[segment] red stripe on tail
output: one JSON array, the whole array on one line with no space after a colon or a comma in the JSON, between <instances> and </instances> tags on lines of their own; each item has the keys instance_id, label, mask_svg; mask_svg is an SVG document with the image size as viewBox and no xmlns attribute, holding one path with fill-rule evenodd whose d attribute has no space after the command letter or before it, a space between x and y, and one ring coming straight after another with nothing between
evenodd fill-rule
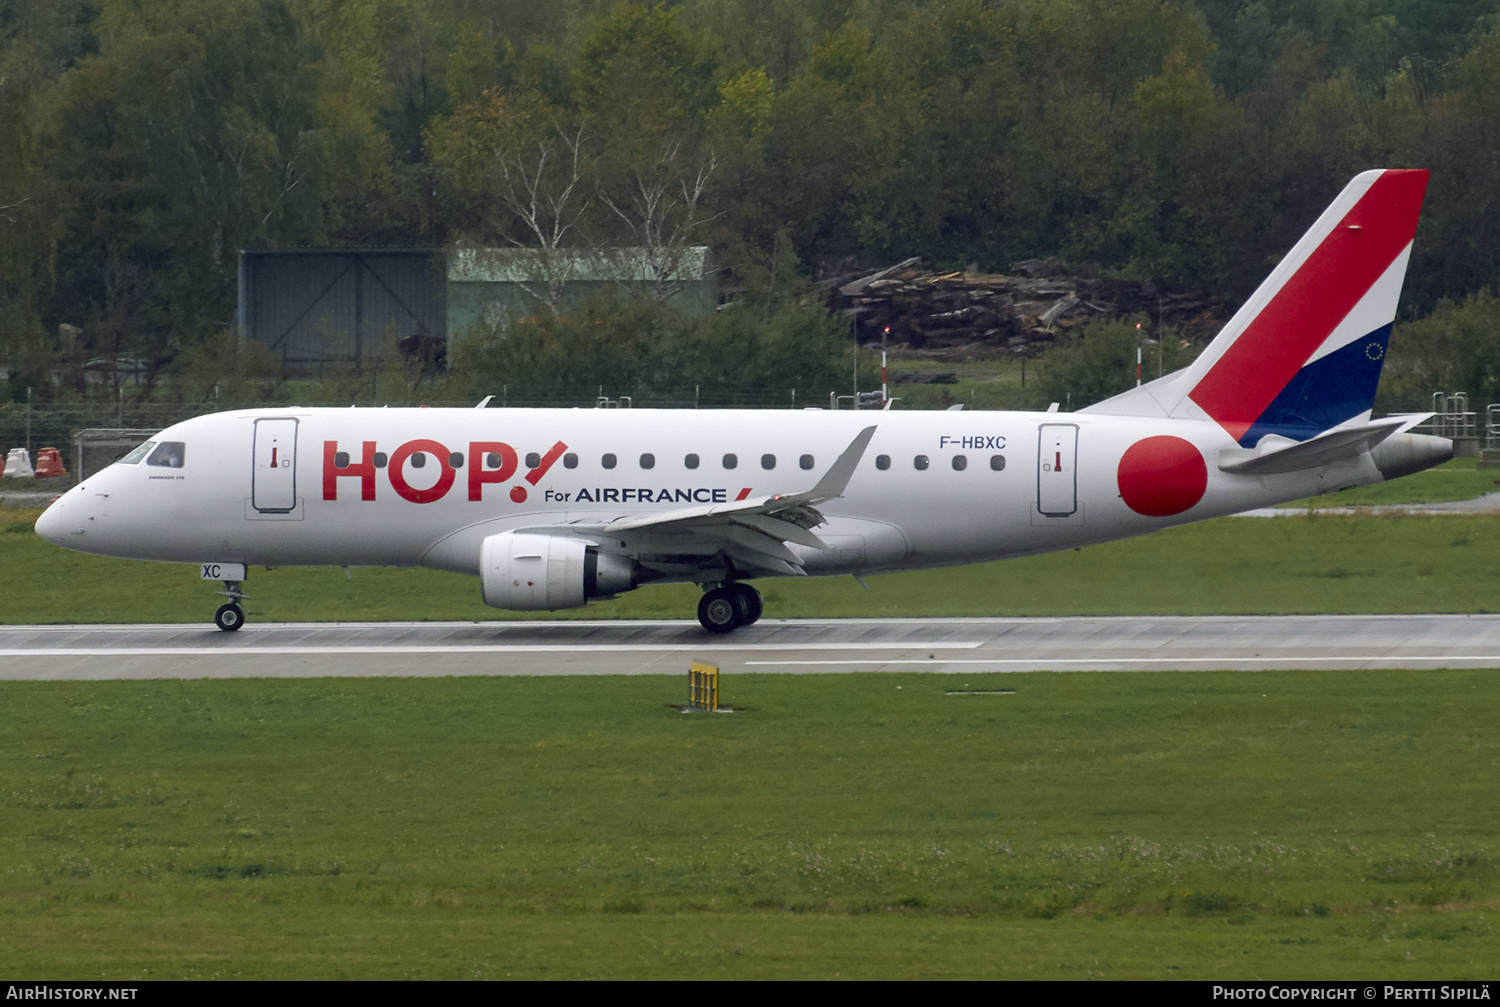
<instances>
[{"instance_id":1,"label":"red stripe on tail","mask_svg":"<svg viewBox=\"0 0 1500 1007\"><path fill-rule=\"evenodd\" d=\"M1428 179L1427 170L1393 170L1384 172L1279 290L1195 387L1188 396L1238 441L1413 239Z\"/></svg>"}]
</instances>

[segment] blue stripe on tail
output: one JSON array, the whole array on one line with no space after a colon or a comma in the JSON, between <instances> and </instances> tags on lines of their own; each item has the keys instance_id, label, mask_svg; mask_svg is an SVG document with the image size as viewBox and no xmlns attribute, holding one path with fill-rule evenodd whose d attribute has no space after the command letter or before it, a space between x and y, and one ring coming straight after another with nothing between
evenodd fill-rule
<instances>
[{"instance_id":1,"label":"blue stripe on tail","mask_svg":"<svg viewBox=\"0 0 1500 1007\"><path fill-rule=\"evenodd\" d=\"M1306 440L1371 409L1393 325L1387 325L1302 368L1298 372L1238 441L1242 446L1252 447L1265 435L1274 434L1300 441Z\"/></svg>"}]
</instances>

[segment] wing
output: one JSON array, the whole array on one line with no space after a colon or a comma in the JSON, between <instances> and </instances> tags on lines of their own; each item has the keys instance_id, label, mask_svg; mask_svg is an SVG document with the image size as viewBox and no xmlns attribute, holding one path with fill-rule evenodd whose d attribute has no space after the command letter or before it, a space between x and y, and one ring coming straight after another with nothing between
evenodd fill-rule
<instances>
[{"instance_id":1,"label":"wing","mask_svg":"<svg viewBox=\"0 0 1500 1007\"><path fill-rule=\"evenodd\" d=\"M877 429L873 424L860 432L813 488L799 493L777 494L730 503L699 506L646 515L632 515L597 525L570 525L569 532L613 540L643 564L668 574L682 574L722 565L725 579L731 575L805 575L801 559L788 543L822 551L829 548L812 530L826 521L816 505L841 496Z\"/></svg>"}]
</instances>

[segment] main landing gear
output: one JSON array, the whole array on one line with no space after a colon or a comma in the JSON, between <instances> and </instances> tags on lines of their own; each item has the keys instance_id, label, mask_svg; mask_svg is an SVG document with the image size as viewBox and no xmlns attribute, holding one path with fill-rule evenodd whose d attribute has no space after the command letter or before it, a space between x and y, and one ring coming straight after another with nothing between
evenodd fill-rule
<instances>
[{"instance_id":1,"label":"main landing gear","mask_svg":"<svg viewBox=\"0 0 1500 1007\"><path fill-rule=\"evenodd\" d=\"M698 619L705 629L714 634L726 634L735 629L755 623L763 613L764 603L760 592L748 584L740 583L729 583L707 590L698 605Z\"/></svg>"},{"instance_id":2,"label":"main landing gear","mask_svg":"<svg viewBox=\"0 0 1500 1007\"><path fill-rule=\"evenodd\" d=\"M224 581L225 591L217 592L230 600L217 610L214 619L215 625L221 630L227 632L237 631L246 622L246 614L239 602L249 596L242 594L240 581Z\"/></svg>"}]
</instances>

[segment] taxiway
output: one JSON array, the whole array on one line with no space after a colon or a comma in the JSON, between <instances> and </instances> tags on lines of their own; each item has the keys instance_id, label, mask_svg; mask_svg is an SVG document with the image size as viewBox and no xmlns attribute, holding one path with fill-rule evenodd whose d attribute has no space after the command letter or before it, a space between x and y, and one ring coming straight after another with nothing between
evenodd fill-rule
<instances>
[{"instance_id":1,"label":"taxiway","mask_svg":"<svg viewBox=\"0 0 1500 1007\"><path fill-rule=\"evenodd\" d=\"M53 626L0 626L0 680L68 680L253 677L649 674L683 674L691 660L712 663L727 672L819 673L861 671L1118 671L1500 667L1500 615L1383 615L1373 616L1040 618L1004 619L767 620L726 637L712 637L691 621L597 621L421 623L252 624L236 634L224 634L207 625Z\"/></svg>"}]
</instances>

